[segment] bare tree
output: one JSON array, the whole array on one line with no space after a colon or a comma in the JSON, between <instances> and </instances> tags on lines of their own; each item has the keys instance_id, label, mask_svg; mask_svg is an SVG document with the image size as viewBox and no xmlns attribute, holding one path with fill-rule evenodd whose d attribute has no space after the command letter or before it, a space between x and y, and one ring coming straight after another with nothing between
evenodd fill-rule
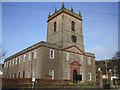
<instances>
[{"instance_id":1,"label":"bare tree","mask_svg":"<svg viewBox=\"0 0 120 90\"><path fill-rule=\"evenodd\" d=\"M116 52L113 56L112 59L120 59L120 51Z\"/></svg>"},{"instance_id":2,"label":"bare tree","mask_svg":"<svg viewBox=\"0 0 120 90\"><path fill-rule=\"evenodd\" d=\"M2 61L5 56L7 52L2 48L2 45L0 45L0 62L2 62Z\"/></svg>"}]
</instances>

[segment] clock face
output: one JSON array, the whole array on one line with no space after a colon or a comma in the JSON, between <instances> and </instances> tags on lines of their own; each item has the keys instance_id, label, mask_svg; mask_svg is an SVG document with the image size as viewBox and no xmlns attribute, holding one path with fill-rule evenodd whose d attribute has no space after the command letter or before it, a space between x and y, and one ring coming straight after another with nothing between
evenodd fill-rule
<instances>
[{"instance_id":1,"label":"clock face","mask_svg":"<svg viewBox=\"0 0 120 90\"><path fill-rule=\"evenodd\" d=\"M74 35L72 35L71 38L72 42L75 42L73 43L77 42L77 37Z\"/></svg>"}]
</instances>

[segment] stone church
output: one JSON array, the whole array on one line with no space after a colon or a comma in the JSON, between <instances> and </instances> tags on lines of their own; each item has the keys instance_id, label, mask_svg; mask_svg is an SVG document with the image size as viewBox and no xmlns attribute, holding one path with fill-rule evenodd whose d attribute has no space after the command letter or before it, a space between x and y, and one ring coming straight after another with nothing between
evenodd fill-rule
<instances>
[{"instance_id":1,"label":"stone church","mask_svg":"<svg viewBox=\"0 0 120 90\"><path fill-rule=\"evenodd\" d=\"M95 58L94 54L89 52L85 52L83 37L82 30L82 17L80 11L79 14L78 14L74 12L73 8L71 8L71 10L66 9L64 5L64 3L62 3L62 5L61 9L57 10L55 8L55 11L51 16L49 12L48 18L48 22L47 20L48 26L46 42L42 41L35 44L11 56L5 59L4 64L4 71L3 78L29 78L42 79L61 80L69 80L74 82L77 75L78 76L81 78L81 82L84 83L95 83L96 79L95 64Z\"/></svg>"}]
</instances>

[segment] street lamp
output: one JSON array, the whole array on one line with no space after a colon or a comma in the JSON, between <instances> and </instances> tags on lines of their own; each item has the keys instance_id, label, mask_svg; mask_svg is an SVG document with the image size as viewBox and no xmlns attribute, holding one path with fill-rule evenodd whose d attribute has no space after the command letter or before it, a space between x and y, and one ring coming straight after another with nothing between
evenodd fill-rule
<instances>
[{"instance_id":1,"label":"street lamp","mask_svg":"<svg viewBox=\"0 0 120 90\"><path fill-rule=\"evenodd\" d=\"M116 76L116 70L117 66L114 66L114 76Z\"/></svg>"},{"instance_id":2,"label":"street lamp","mask_svg":"<svg viewBox=\"0 0 120 90\"><path fill-rule=\"evenodd\" d=\"M98 68L98 71L101 71L101 68Z\"/></svg>"},{"instance_id":3,"label":"street lamp","mask_svg":"<svg viewBox=\"0 0 120 90\"><path fill-rule=\"evenodd\" d=\"M105 60L105 61L106 73L107 83L108 85L108 73L107 68L108 70L107 60Z\"/></svg>"}]
</instances>

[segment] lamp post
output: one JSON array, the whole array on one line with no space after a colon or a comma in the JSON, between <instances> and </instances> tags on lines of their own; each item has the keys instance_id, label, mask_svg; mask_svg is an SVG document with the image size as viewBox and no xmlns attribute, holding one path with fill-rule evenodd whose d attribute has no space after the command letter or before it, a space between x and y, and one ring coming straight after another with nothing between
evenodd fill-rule
<instances>
[{"instance_id":1,"label":"lamp post","mask_svg":"<svg viewBox=\"0 0 120 90\"><path fill-rule=\"evenodd\" d=\"M107 64L107 60L105 60L105 61L106 73L107 83L108 85L108 73L107 68L108 68Z\"/></svg>"},{"instance_id":2,"label":"lamp post","mask_svg":"<svg viewBox=\"0 0 120 90\"><path fill-rule=\"evenodd\" d=\"M116 70L117 66L114 66L114 71L115 83L115 88L117 88L116 79L117 75L116 77Z\"/></svg>"},{"instance_id":3,"label":"lamp post","mask_svg":"<svg viewBox=\"0 0 120 90\"><path fill-rule=\"evenodd\" d=\"M98 68L98 72L99 74L98 73L97 78L98 90L99 90L100 86L100 76L101 68Z\"/></svg>"},{"instance_id":4,"label":"lamp post","mask_svg":"<svg viewBox=\"0 0 120 90\"><path fill-rule=\"evenodd\" d=\"M117 66L114 66L114 76L116 76L116 70Z\"/></svg>"}]
</instances>

